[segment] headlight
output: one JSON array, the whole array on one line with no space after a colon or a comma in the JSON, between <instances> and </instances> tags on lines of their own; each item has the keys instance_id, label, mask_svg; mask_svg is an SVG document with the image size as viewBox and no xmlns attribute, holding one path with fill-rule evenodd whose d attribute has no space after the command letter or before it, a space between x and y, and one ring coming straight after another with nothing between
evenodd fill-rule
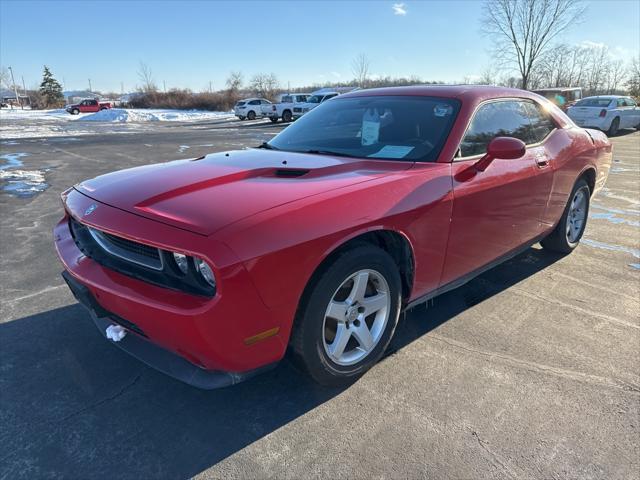
<instances>
[{"instance_id":1,"label":"headlight","mask_svg":"<svg viewBox=\"0 0 640 480\"><path fill-rule=\"evenodd\" d=\"M215 278L212 270L210 266L203 260L197 257L194 257L194 262L197 270L205 281L210 285L215 288L216 284Z\"/></svg>"},{"instance_id":2,"label":"headlight","mask_svg":"<svg viewBox=\"0 0 640 480\"><path fill-rule=\"evenodd\" d=\"M187 256L179 253L174 252L173 255L174 260L179 269L183 274L187 274L188 270L188 260Z\"/></svg>"}]
</instances>

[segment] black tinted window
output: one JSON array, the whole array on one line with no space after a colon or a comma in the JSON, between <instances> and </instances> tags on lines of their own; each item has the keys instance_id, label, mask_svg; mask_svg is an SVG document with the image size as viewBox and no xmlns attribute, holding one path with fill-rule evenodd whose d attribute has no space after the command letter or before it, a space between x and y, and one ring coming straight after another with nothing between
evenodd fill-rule
<instances>
[{"instance_id":1,"label":"black tinted window","mask_svg":"<svg viewBox=\"0 0 640 480\"><path fill-rule=\"evenodd\" d=\"M531 123L531 129L532 143L537 143L543 141L556 127L548 114L544 111L540 105L532 102L526 102L527 111L529 115Z\"/></svg>"},{"instance_id":2,"label":"black tinted window","mask_svg":"<svg viewBox=\"0 0 640 480\"><path fill-rule=\"evenodd\" d=\"M260 100L253 100L247 103L250 105L258 105L260 104Z\"/></svg>"},{"instance_id":3,"label":"black tinted window","mask_svg":"<svg viewBox=\"0 0 640 480\"><path fill-rule=\"evenodd\" d=\"M461 153L462 157L484 154L490 141L494 138L502 136L518 138L528 144L532 143L530 122L527 112L526 102L518 101L499 101L483 105L476 112L461 144Z\"/></svg>"}]
</instances>

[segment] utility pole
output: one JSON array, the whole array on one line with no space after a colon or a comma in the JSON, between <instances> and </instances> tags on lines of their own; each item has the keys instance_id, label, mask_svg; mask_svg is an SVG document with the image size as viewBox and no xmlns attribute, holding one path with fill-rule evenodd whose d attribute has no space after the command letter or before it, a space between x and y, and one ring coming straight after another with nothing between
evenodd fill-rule
<instances>
[{"instance_id":1,"label":"utility pole","mask_svg":"<svg viewBox=\"0 0 640 480\"><path fill-rule=\"evenodd\" d=\"M164 79L163 81L163 90L165 94L166 92L166 83Z\"/></svg>"},{"instance_id":2,"label":"utility pole","mask_svg":"<svg viewBox=\"0 0 640 480\"><path fill-rule=\"evenodd\" d=\"M89 77L88 81L89 85L89 92L93 92L92 91L91 79Z\"/></svg>"},{"instance_id":3,"label":"utility pole","mask_svg":"<svg viewBox=\"0 0 640 480\"><path fill-rule=\"evenodd\" d=\"M209 93L212 93L212 83L213 82L209 81Z\"/></svg>"},{"instance_id":4,"label":"utility pole","mask_svg":"<svg viewBox=\"0 0 640 480\"><path fill-rule=\"evenodd\" d=\"M124 95L124 86L123 82L119 82L121 83L121 95Z\"/></svg>"},{"instance_id":5,"label":"utility pole","mask_svg":"<svg viewBox=\"0 0 640 480\"><path fill-rule=\"evenodd\" d=\"M16 97L16 102L17 100L21 107L22 110L23 108L22 103L20 100L15 82L14 77L13 71L11 66L8 67L8 68L11 74L12 82L14 90L14 93Z\"/></svg>"},{"instance_id":6,"label":"utility pole","mask_svg":"<svg viewBox=\"0 0 640 480\"><path fill-rule=\"evenodd\" d=\"M31 106L30 99L30 98L27 94L24 78L24 76L21 76L23 87L23 91L24 95L29 101L29 106Z\"/></svg>"}]
</instances>

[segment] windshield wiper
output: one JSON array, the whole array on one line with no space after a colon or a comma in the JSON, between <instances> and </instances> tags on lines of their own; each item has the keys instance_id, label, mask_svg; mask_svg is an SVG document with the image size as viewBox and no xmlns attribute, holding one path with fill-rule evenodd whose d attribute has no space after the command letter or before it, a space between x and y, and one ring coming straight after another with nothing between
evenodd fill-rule
<instances>
[{"instance_id":1,"label":"windshield wiper","mask_svg":"<svg viewBox=\"0 0 640 480\"><path fill-rule=\"evenodd\" d=\"M315 154L324 155L328 155L341 157L358 158L351 155L344 153L336 152L327 150L309 149L311 150L307 150L300 152L302 153Z\"/></svg>"},{"instance_id":2,"label":"windshield wiper","mask_svg":"<svg viewBox=\"0 0 640 480\"><path fill-rule=\"evenodd\" d=\"M270 150L280 150L266 142L263 142L256 148L260 148Z\"/></svg>"}]
</instances>

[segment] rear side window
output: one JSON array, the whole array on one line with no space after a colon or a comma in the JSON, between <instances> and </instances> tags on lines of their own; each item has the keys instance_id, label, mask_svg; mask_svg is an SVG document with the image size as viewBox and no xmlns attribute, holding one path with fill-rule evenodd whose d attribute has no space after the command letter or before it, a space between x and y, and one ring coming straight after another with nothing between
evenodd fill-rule
<instances>
[{"instance_id":1,"label":"rear side window","mask_svg":"<svg viewBox=\"0 0 640 480\"><path fill-rule=\"evenodd\" d=\"M574 105L580 107L597 107L604 108L608 107L611 102L611 98L588 98L581 100Z\"/></svg>"},{"instance_id":2,"label":"rear side window","mask_svg":"<svg viewBox=\"0 0 640 480\"><path fill-rule=\"evenodd\" d=\"M617 98L617 107L622 107L626 106L626 103L624 99L623 98L619 98L618 100Z\"/></svg>"},{"instance_id":3,"label":"rear side window","mask_svg":"<svg viewBox=\"0 0 640 480\"><path fill-rule=\"evenodd\" d=\"M260 104L260 100L253 100L249 102L248 101L248 105L258 105Z\"/></svg>"},{"instance_id":4,"label":"rear side window","mask_svg":"<svg viewBox=\"0 0 640 480\"><path fill-rule=\"evenodd\" d=\"M281 103L292 103L292 96L291 96L286 95L281 98Z\"/></svg>"},{"instance_id":5,"label":"rear side window","mask_svg":"<svg viewBox=\"0 0 640 480\"><path fill-rule=\"evenodd\" d=\"M462 157L486 154L487 147L493 138L501 136L518 138L528 144L532 143L531 128L527 107L528 102L508 100L492 102L481 106L476 112L460 146Z\"/></svg>"},{"instance_id":6,"label":"rear side window","mask_svg":"<svg viewBox=\"0 0 640 480\"><path fill-rule=\"evenodd\" d=\"M556 127L553 121L547 113L543 110L541 106L536 103L530 102L525 102L527 112L530 118L531 124L531 139L533 143L537 143L543 141Z\"/></svg>"}]
</instances>

